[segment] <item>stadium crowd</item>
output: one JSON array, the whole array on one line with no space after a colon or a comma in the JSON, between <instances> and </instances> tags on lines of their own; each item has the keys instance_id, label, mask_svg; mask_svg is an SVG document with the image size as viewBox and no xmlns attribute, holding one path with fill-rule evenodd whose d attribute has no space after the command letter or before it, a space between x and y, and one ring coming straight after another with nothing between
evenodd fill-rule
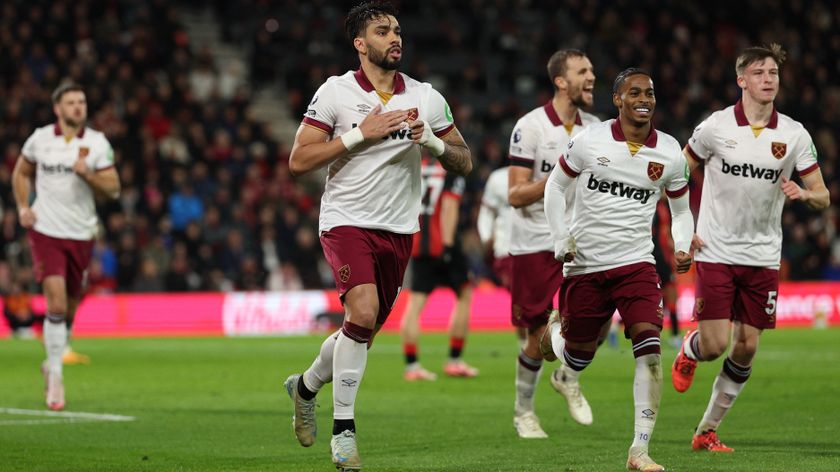
<instances>
[{"instance_id":1,"label":"stadium crowd","mask_svg":"<svg viewBox=\"0 0 840 472\"><path fill-rule=\"evenodd\" d=\"M341 27L346 6L323 0L307 2L215 2L214 11L226 41L250 46L250 82L234 69L215 63L211 54L189 38L178 13L197 6L188 2L59 1L7 2L0 9L0 98L0 142L4 163L0 168L0 194L2 198L0 288L8 295L32 284L25 233L18 223L9 179L25 138L37 127L54 122L50 93L68 76L86 87L90 126L106 133L114 148L124 191L118 201L101 206L102 232L97 241L89 276L90 291L274 290L329 287L333 277L323 260L317 233L318 210L323 174L294 180L288 170L289 144L272 138L271 123L257 122L248 111L255 86L283 87L292 115L301 117L316 87L327 77L358 67ZM794 203L784 213L783 280L840 279L840 238L836 233L840 181L836 175L840 105L840 5L829 1L744 1L723 12L690 2L642 0L635 3L567 0L563 8L541 1L402 2L400 19L405 41L404 72L431 82L448 97L459 128L477 159L462 201L461 236L475 273L485 273L484 256L474 229L483 185L491 171L506 164L508 136L517 117L552 96L545 73L545 61L559 47L576 47L588 52L597 73L594 113L605 119L615 115L610 89L616 72L632 65L650 69L658 90L657 126L684 142L707 113L735 102L739 95L732 66L739 50L749 45L780 41L790 54L782 69L782 91L777 101L780 111L802 122L813 136L820 155L820 164L834 202L825 214L810 214ZM697 210L703 174L692 176L692 204Z\"/></svg>"}]
</instances>

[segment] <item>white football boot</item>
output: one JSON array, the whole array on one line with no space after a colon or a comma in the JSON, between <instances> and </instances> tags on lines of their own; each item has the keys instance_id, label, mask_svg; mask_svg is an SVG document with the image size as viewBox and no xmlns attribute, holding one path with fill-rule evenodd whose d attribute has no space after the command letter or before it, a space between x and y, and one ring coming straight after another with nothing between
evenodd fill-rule
<instances>
[{"instance_id":1,"label":"white football boot","mask_svg":"<svg viewBox=\"0 0 840 472\"><path fill-rule=\"evenodd\" d=\"M570 416L577 422L583 425L591 425L593 421L593 416L590 406L581 391L579 382L573 382L565 381L562 372L563 367L554 370L550 378L551 384L555 390L563 395L567 400Z\"/></svg>"},{"instance_id":2,"label":"white football boot","mask_svg":"<svg viewBox=\"0 0 840 472\"><path fill-rule=\"evenodd\" d=\"M332 460L336 468L340 471L356 471L361 470L362 466L358 451L355 433L349 430L346 430L341 433L333 436L331 442Z\"/></svg>"},{"instance_id":3,"label":"white football boot","mask_svg":"<svg viewBox=\"0 0 840 472\"><path fill-rule=\"evenodd\" d=\"M547 438L548 436L541 427L538 418L533 411L514 415L513 423L520 438L534 439L539 438Z\"/></svg>"}]
</instances>

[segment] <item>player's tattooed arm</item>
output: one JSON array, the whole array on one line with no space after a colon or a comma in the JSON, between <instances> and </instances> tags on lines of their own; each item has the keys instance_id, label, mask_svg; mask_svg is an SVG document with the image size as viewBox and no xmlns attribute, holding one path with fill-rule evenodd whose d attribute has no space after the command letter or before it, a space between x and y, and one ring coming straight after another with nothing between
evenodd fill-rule
<instances>
[{"instance_id":1,"label":"player's tattooed arm","mask_svg":"<svg viewBox=\"0 0 840 472\"><path fill-rule=\"evenodd\" d=\"M441 163L446 170L464 176L468 174L472 169L471 151L456 127L454 129L441 139L445 142L444 152L438 158Z\"/></svg>"},{"instance_id":2,"label":"player's tattooed arm","mask_svg":"<svg viewBox=\"0 0 840 472\"><path fill-rule=\"evenodd\" d=\"M409 127L411 134L411 139L416 143L426 148L432 155L438 159L446 170L464 176L472 170L471 152L456 127L441 138L436 137L430 127L420 119L410 123Z\"/></svg>"}]
</instances>

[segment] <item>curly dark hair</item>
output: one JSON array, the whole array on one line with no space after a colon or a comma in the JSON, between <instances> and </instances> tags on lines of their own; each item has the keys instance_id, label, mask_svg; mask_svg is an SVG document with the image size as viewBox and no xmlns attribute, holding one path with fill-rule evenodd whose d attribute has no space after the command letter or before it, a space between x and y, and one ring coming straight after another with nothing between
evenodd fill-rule
<instances>
[{"instance_id":1,"label":"curly dark hair","mask_svg":"<svg viewBox=\"0 0 840 472\"><path fill-rule=\"evenodd\" d=\"M398 14L397 8L390 2L386 0L376 0L374 1L367 1L359 4L350 9L345 20L345 31L348 37L351 41L363 33L369 22L377 18L388 15L395 16Z\"/></svg>"}]
</instances>

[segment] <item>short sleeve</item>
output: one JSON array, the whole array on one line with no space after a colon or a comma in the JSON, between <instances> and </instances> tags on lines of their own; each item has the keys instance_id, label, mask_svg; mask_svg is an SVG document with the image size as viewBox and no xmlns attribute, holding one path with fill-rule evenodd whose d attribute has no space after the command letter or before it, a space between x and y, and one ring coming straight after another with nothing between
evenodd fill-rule
<instances>
[{"instance_id":1,"label":"short sleeve","mask_svg":"<svg viewBox=\"0 0 840 472\"><path fill-rule=\"evenodd\" d=\"M36 138L35 138L37 131L29 136L25 142L21 150L21 153L25 159L29 162L33 164L37 162L37 155Z\"/></svg>"},{"instance_id":2,"label":"short sleeve","mask_svg":"<svg viewBox=\"0 0 840 472\"><path fill-rule=\"evenodd\" d=\"M668 173L669 179L665 184L666 193L669 198L679 198L686 194L689 189L688 183L689 173L689 166L684 154L677 149L675 156L675 165L673 165L673 169Z\"/></svg>"},{"instance_id":3,"label":"short sleeve","mask_svg":"<svg viewBox=\"0 0 840 472\"><path fill-rule=\"evenodd\" d=\"M511 135L509 149L509 155L510 165L531 168L533 168L533 163L536 159L537 151L540 140L540 134L539 130L524 123L520 119L516 124Z\"/></svg>"},{"instance_id":4,"label":"short sleeve","mask_svg":"<svg viewBox=\"0 0 840 472\"><path fill-rule=\"evenodd\" d=\"M586 133L586 129L570 140L567 146L566 152L558 158L558 164L564 173L572 178L576 178L585 168L583 143Z\"/></svg>"},{"instance_id":5,"label":"short sleeve","mask_svg":"<svg viewBox=\"0 0 840 472\"><path fill-rule=\"evenodd\" d=\"M710 116L696 127L686 147L692 158L699 162L704 162L713 155L713 135L714 131L713 120L713 116Z\"/></svg>"},{"instance_id":6,"label":"short sleeve","mask_svg":"<svg viewBox=\"0 0 840 472\"><path fill-rule=\"evenodd\" d=\"M797 140L797 149L795 149L796 162L795 167L801 177L809 174L819 169L817 150L809 133L803 127L800 139Z\"/></svg>"},{"instance_id":7,"label":"short sleeve","mask_svg":"<svg viewBox=\"0 0 840 472\"><path fill-rule=\"evenodd\" d=\"M308 126L315 128L331 136L337 121L337 113L336 94L335 87L331 81L327 81L316 92L309 104L302 120L302 124Z\"/></svg>"},{"instance_id":8,"label":"short sleeve","mask_svg":"<svg viewBox=\"0 0 840 472\"><path fill-rule=\"evenodd\" d=\"M427 115L428 123L437 138L442 138L455 129L454 119L450 108L444 97L436 90L433 87L430 91L428 104L429 108Z\"/></svg>"},{"instance_id":9,"label":"short sleeve","mask_svg":"<svg viewBox=\"0 0 840 472\"><path fill-rule=\"evenodd\" d=\"M105 170L109 168L114 167L115 163L114 151L108 140L102 136L101 142L97 147L97 152L93 155L94 158L92 164L93 168L97 171Z\"/></svg>"}]
</instances>

